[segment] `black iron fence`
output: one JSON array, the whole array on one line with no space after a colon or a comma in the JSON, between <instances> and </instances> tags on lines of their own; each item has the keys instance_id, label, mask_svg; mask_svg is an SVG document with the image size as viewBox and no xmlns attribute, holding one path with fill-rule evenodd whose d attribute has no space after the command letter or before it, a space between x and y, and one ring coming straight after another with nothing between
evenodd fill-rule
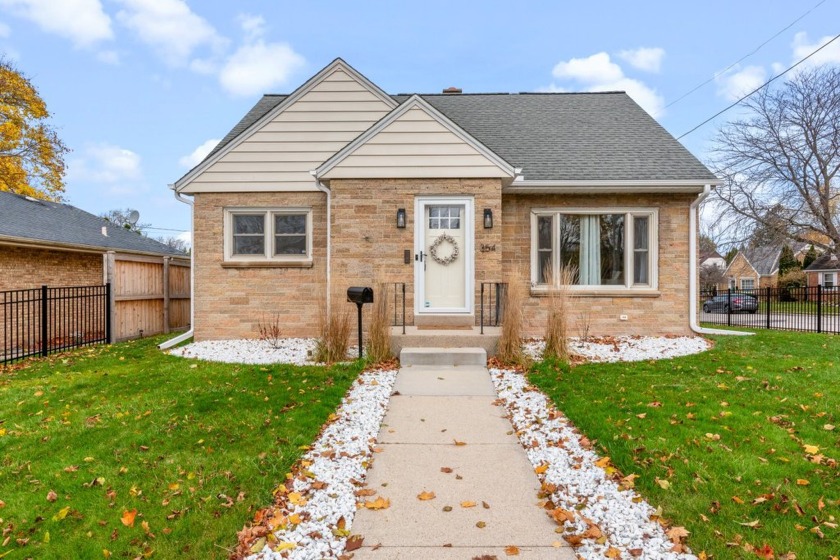
<instances>
[{"instance_id":1,"label":"black iron fence","mask_svg":"<svg viewBox=\"0 0 840 560\"><path fill-rule=\"evenodd\" d=\"M15 290L0 292L0 364L31 356L46 356L50 353L98 343L110 343L110 284L97 286L55 287L44 286L34 289Z\"/></svg>"},{"instance_id":2,"label":"black iron fence","mask_svg":"<svg viewBox=\"0 0 840 560\"><path fill-rule=\"evenodd\" d=\"M789 330L824 333L840 333L840 289L815 286L811 287L793 287L763 288L751 290L733 290L701 291L700 304L700 322L721 325L781 330Z\"/></svg>"}]
</instances>

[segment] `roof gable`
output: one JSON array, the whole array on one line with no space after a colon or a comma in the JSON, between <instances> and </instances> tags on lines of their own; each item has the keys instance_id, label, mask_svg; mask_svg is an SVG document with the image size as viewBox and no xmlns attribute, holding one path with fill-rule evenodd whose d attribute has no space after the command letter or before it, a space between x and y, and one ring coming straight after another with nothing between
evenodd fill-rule
<instances>
[{"instance_id":1,"label":"roof gable","mask_svg":"<svg viewBox=\"0 0 840 560\"><path fill-rule=\"evenodd\" d=\"M744 255L758 273L762 275L772 275L779 269L779 261L781 253L781 247L765 246L745 250Z\"/></svg>"},{"instance_id":2,"label":"roof gable","mask_svg":"<svg viewBox=\"0 0 840 560\"><path fill-rule=\"evenodd\" d=\"M754 271L757 276L761 276L759 272L746 256L743 251L739 250L725 269L724 272L725 275L729 275L731 269L737 266L742 261L750 268Z\"/></svg>"},{"instance_id":3,"label":"roof gable","mask_svg":"<svg viewBox=\"0 0 840 560\"><path fill-rule=\"evenodd\" d=\"M200 192L236 191L239 183L247 183L247 190L279 190L286 186L294 190L314 190L310 171L397 106L397 102L340 58L327 66L288 96L264 96L204 160L175 183L176 190L186 193Z\"/></svg>"},{"instance_id":4,"label":"roof gable","mask_svg":"<svg viewBox=\"0 0 840 560\"><path fill-rule=\"evenodd\" d=\"M415 95L407 99L397 108L321 165L316 171L316 178L327 180L338 178L405 178L492 177L512 179L515 174L514 167L420 97Z\"/></svg>"},{"instance_id":5,"label":"roof gable","mask_svg":"<svg viewBox=\"0 0 840 560\"><path fill-rule=\"evenodd\" d=\"M806 268L807 271L831 271L840 270L840 259L837 253L832 252L828 252L821 255Z\"/></svg>"},{"instance_id":6,"label":"roof gable","mask_svg":"<svg viewBox=\"0 0 840 560\"><path fill-rule=\"evenodd\" d=\"M71 205L29 198L0 190L0 240L18 243L25 242L101 250L107 250L160 255L185 256L187 255L155 240L113 224L100 217L84 211ZM107 234L103 235L103 227Z\"/></svg>"}]
</instances>

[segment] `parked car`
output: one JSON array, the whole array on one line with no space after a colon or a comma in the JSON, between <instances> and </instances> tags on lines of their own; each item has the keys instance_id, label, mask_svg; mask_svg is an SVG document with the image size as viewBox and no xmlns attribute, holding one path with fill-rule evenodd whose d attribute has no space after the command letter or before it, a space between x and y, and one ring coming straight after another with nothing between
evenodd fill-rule
<instances>
[{"instance_id":1,"label":"parked car","mask_svg":"<svg viewBox=\"0 0 840 560\"><path fill-rule=\"evenodd\" d=\"M756 297L751 295L738 293L729 295L725 294L712 297L703 303L703 311L707 313L716 312L730 313L730 303L731 305L731 312L747 312L753 314L757 312L758 308L758 302Z\"/></svg>"}]
</instances>

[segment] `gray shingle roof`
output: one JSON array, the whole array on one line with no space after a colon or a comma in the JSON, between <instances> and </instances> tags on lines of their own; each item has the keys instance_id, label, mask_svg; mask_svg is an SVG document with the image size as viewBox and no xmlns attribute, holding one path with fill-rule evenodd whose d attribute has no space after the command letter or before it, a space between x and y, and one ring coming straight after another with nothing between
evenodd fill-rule
<instances>
[{"instance_id":1,"label":"gray shingle roof","mask_svg":"<svg viewBox=\"0 0 840 560\"><path fill-rule=\"evenodd\" d=\"M745 250L743 254L760 275L770 275L778 269L781 252L781 247L764 246Z\"/></svg>"},{"instance_id":2,"label":"gray shingle roof","mask_svg":"<svg viewBox=\"0 0 840 560\"><path fill-rule=\"evenodd\" d=\"M682 180L715 181L715 176L681 144L623 92L600 93L556 93L421 95L421 97L513 166L522 168L525 180L592 181L633 180ZM210 157L280 103L287 96L266 94L257 103L211 152ZM397 94L394 99L401 103L411 96Z\"/></svg>"},{"instance_id":3,"label":"gray shingle roof","mask_svg":"<svg viewBox=\"0 0 840 560\"><path fill-rule=\"evenodd\" d=\"M0 239L7 238L23 239L47 243L65 244L96 249L152 254L179 256L187 255L164 244L139 234L114 225L99 217L67 204L32 199L0 190ZM108 236L101 235L103 225L107 228Z\"/></svg>"},{"instance_id":4,"label":"gray shingle roof","mask_svg":"<svg viewBox=\"0 0 840 560\"><path fill-rule=\"evenodd\" d=\"M840 270L840 255L833 253L826 253L820 256L807 267L806 270Z\"/></svg>"}]
</instances>

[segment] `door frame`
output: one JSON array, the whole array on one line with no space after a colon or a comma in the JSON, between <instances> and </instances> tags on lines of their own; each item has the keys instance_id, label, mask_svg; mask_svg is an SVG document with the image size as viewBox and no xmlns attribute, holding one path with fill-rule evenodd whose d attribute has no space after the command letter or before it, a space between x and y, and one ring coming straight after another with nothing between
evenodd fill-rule
<instances>
[{"instance_id":1,"label":"door frame","mask_svg":"<svg viewBox=\"0 0 840 560\"><path fill-rule=\"evenodd\" d=\"M439 195L437 196L416 196L414 212L415 218L414 244L415 262L414 278L415 282L414 313L419 314L472 314L474 310L474 261L475 257L474 244L475 229L474 224L474 196L455 195L449 196ZM463 204L465 209L463 220L465 247L461 249L461 254L465 260L465 280L464 285L466 306L460 308L425 308L422 304L425 299L425 263L418 260L420 252L425 250L424 244L426 224L425 211L426 206L436 204Z\"/></svg>"}]
</instances>

